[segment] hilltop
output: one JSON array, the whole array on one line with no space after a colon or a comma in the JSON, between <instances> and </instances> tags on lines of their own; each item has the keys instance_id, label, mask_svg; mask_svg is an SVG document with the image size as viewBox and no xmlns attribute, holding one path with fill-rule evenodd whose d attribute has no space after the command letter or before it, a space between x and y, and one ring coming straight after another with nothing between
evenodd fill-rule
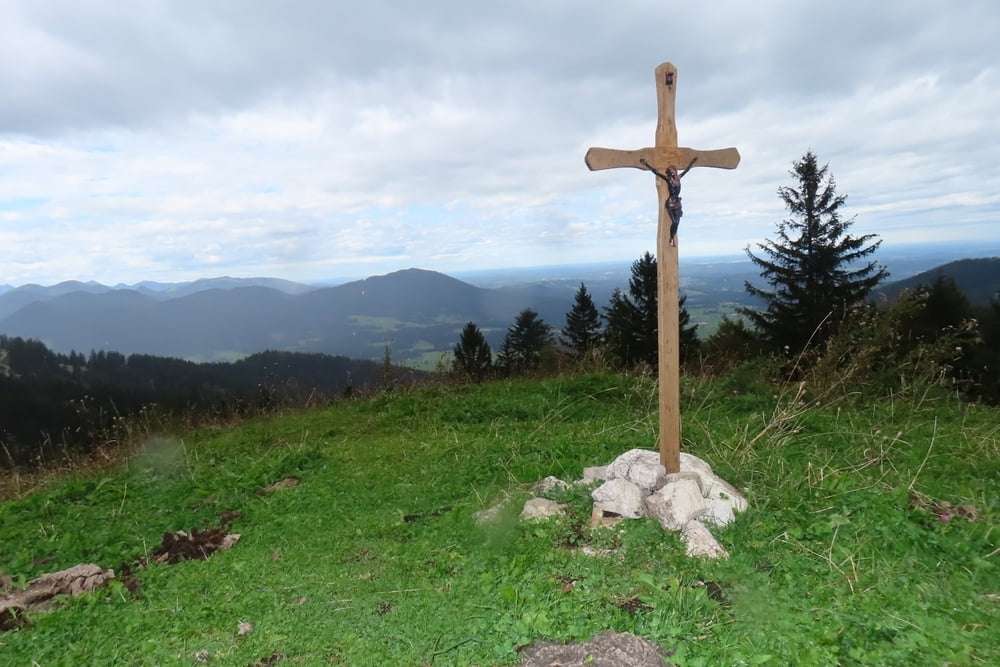
<instances>
[{"instance_id":1,"label":"hilltop","mask_svg":"<svg viewBox=\"0 0 1000 667\"><path fill-rule=\"evenodd\" d=\"M568 508L565 517L538 523L519 521L518 513L534 482L550 475L575 481L586 466L605 464L623 451L656 443L655 386L648 378L598 374L406 390L223 427L140 434L128 455L28 489L29 478L6 479L6 491L19 497L0 504L0 558L11 589L35 577L85 562L116 570L111 586L17 618L18 628L0 635L4 660L13 664L288 664L515 664L535 642L582 642L606 630L634 633L661 646L677 664L995 664L1000 662L1000 604L996 582L1000 468L997 410L958 404L948 393L921 389L882 400L803 396L791 386L753 382L744 374L714 380L687 380L683 389L684 446L745 492L751 508L716 535L733 556L722 562L687 558L680 540L651 520L629 520L612 529L589 530L590 489L582 486L551 496ZM165 533L220 528L242 536L230 550L172 565L151 561ZM479 522L476 514L499 503L497 518Z\"/></svg>"}]
</instances>

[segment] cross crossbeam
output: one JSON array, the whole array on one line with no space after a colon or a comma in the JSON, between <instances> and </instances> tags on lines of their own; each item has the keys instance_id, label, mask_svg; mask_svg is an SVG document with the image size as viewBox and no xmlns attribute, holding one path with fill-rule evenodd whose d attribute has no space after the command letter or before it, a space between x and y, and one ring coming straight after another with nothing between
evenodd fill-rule
<instances>
[{"instance_id":1,"label":"cross crossbeam","mask_svg":"<svg viewBox=\"0 0 1000 667\"><path fill-rule=\"evenodd\" d=\"M657 238L659 433L660 458L668 473L680 472L680 461L679 326L679 280L677 243L670 243L669 231L672 221L666 206L670 195L668 185L662 178L656 178L659 205ZM585 162L590 170L598 170L625 167L644 169L653 168L663 173L670 167L682 169L688 166L733 169L739 164L740 156L736 147L705 151L678 146L675 113L677 70L670 62L660 64L655 70L658 116L654 146L635 150L621 150L593 147L586 152Z\"/></svg>"}]
</instances>

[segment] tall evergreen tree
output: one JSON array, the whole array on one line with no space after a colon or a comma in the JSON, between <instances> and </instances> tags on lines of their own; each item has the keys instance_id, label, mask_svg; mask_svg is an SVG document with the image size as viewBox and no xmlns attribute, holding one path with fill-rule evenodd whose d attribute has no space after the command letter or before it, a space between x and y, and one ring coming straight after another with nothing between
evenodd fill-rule
<instances>
[{"instance_id":1,"label":"tall evergreen tree","mask_svg":"<svg viewBox=\"0 0 1000 667\"><path fill-rule=\"evenodd\" d=\"M870 257L882 243L875 234L853 236L846 234L854 219L841 219L840 212L847 196L837 194L833 175L828 173L828 165L819 166L815 155L809 150L801 160L794 162L790 174L795 178L797 187L779 187L778 193L791 216L777 224L777 240L768 240L757 246L764 253L759 256L746 249L748 256L761 270L760 274L771 288L753 286L748 280L745 284L747 292L764 300L765 308L761 311L746 307L739 312L754 324L768 343L778 349L799 350L811 340L815 344L823 341L832 333L848 306L864 299L872 289L888 275L887 271Z\"/></svg>"},{"instance_id":2,"label":"tall evergreen tree","mask_svg":"<svg viewBox=\"0 0 1000 667\"><path fill-rule=\"evenodd\" d=\"M630 367L642 362L656 368L658 358L658 305L657 259L648 252L632 264L628 295L617 290L613 293L610 304L605 310L605 348L609 356L622 366ZM679 301L680 342L682 356L697 344L696 325L689 326L690 317L684 305L686 296Z\"/></svg>"},{"instance_id":3,"label":"tall evergreen tree","mask_svg":"<svg viewBox=\"0 0 1000 667\"><path fill-rule=\"evenodd\" d=\"M624 367L631 367L643 362L651 366L656 367L658 350L657 333L658 324L657 311L657 261L651 253L647 252L632 264L627 295L618 290L613 293L610 305L605 310L607 351L610 357Z\"/></svg>"},{"instance_id":4,"label":"tall evergreen tree","mask_svg":"<svg viewBox=\"0 0 1000 667\"><path fill-rule=\"evenodd\" d=\"M697 334L698 323L690 324L690 315L685 306L687 295L685 295L679 299L679 347L680 361L685 362L691 360L699 350L700 346L700 340Z\"/></svg>"},{"instance_id":5,"label":"tall evergreen tree","mask_svg":"<svg viewBox=\"0 0 1000 667\"><path fill-rule=\"evenodd\" d=\"M609 304L604 310L604 317L606 324L603 340L605 352L610 360L619 366L626 367L634 365L634 335L637 325L633 305L620 289L616 288L612 294Z\"/></svg>"},{"instance_id":6,"label":"tall evergreen tree","mask_svg":"<svg viewBox=\"0 0 1000 667\"><path fill-rule=\"evenodd\" d=\"M566 324L562 330L561 342L578 358L582 357L600 341L601 323L600 315L585 284L581 283L576 293L573 308L566 314Z\"/></svg>"},{"instance_id":7,"label":"tall evergreen tree","mask_svg":"<svg viewBox=\"0 0 1000 667\"><path fill-rule=\"evenodd\" d=\"M454 350L454 356L459 369L477 382L481 382L490 371L493 364L491 348L481 331L475 323L470 321L466 324L461 333L459 341Z\"/></svg>"},{"instance_id":8,"label":"tall evergreen tree","mask_svg":"<svg viewBox=\"0 0 1000 667\"><path fill-rule=\"evenodd\" d=\"M537 368L541 363L545 351L554 341L553 329L532 309L526 308L517 315L513 324L509 329L502 344L498 358L498 363L507 373L517 373Z\"/></svg>"}]
</instances>

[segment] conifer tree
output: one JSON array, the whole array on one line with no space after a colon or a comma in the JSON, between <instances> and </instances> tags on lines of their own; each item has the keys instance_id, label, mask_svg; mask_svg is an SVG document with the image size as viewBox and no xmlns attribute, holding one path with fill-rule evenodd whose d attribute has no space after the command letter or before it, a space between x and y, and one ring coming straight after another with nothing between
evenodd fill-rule
<instances>
[{"instance_id":1,"label":"conifer tree","mask_svg":"<svg viewBox=\"0 0 1000 667\"><path fill-rule=\"evenodd\" d=\"M457 365L464 373L477 382L481 382L490 371L493 365L491 348L481 331L475 323L470 321L466 324L461 333L459 341L454 350L454 355Z\"/></svg>"},{"instance_id":2,"label":"conifer tree","mask_svg":"<svg viewBox=\"0 0 1000 667\"><path fill-rule=\"evenodd\" d=\"M561 343L570 350L576 358L581 358L600 341L601 323L600 315L584 283L581 283L579 288L575 295L574 304L571 310L566 316L566 324L562 331Z\"/></svg>"},{"instance_id":3,"label":"conifer tree","mask_svg":"<svg viewBox=\"0 0 1000 667\"><path fill-rule=\"evenodd\" d=\"M777 240L768 240L756 246L764 252L759 256L746 249L748 256L759 268L769 288L744 283L748 292L764 300L764 309L743 308L739 311L759 330L764 340L776 349L801 350L810 340L814 345L822 342L832 333L850 305L864 299L873 288L888 275L887 271L870 257L882 243L875 234L852 236L846 233L855 220L841 218L840 211L847 197L837 194L833 175L828 173L828 165L819 166L815 155L809 150L801 160L794 162L790 174L795 178L797 187L779 187L778 193L791 215L777 224Z\"/></svg>"},{"instance_id":4,"label":"conifer tree","mask_svg":"<svg viewBox=\"0 0 1000 667\"><path fill-rule=\"evenodd\" d=\"M604 317L606 324L603 340L605 352L610 360L622 367L629 367L634 365L635 352L634 333L637 327L634 305L630 302L620 289L616 288L612 294L609 304L605 309Z\"/></svg>"},{"instance_id":5,"label":"conifer tree","mask_svg":"<svg viewBox=\"0 0 1000 667\"><path fill-rule=\"evenodd\" d=\"M605 348L610 358L625 367L631 367L641 362L655 368L658 360L658 334L657 259L647 251L643 256L632 264L628 295L616 289L605 312L606 327L605 334ZM696 325L689 326L690 317L684 305L686 296L679 301L680 344L682 357L692 352L697 344Z\"/></svg>"},{"instance_id":6,"label":"conifer tree","mask_svg":"<svg viewBox=\"0 0 1000 667\"><path fill-rule=\"evenodd\" d=\"M685 306L687 295L685 295L679 299L679 347L680 361L685 362L691 360L699 350L700 346L700 340L697 334L698 323L690 324L690 315Z\"/></svg>"},{"instance_id":7,"label":"conifer tree","mask_svg":"<svg viewBox=\"0 0 1000 667\"><path fill-rule=\"evenodd\" d=\"M536 311L526 308L518 314L513 325L509 328L501 347L497 364L508 373L518 373L535 369L540 365L545 351L552 345L554 338L552 327L541 318Z\"/></svg>"}]
</instances>

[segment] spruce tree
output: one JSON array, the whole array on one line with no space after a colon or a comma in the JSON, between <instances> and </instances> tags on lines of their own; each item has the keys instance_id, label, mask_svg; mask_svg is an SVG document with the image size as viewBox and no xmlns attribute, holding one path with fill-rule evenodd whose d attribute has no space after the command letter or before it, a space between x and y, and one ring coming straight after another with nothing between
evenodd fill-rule
<instances>
[{"instance_id":1,"label":"spruce tree","mask_svg":"<svg viewBox=\"0 0 1000 667\"><path fill-rule=\"evenodd\" d=\"M616 289L604 316L607 325L605 332L605 348L609 357L625 368L644 362L655 369L658 359L658 302L657 259L647 251L643 256L632 264L628 295ZM696 325L689 326L690 317L684 305L686 296L679 301L679 313L681 354L690 353L697 344Z\"/></svg>"},{"instance_id":2,"label":"spruce tree","mask_svg":"<svg viewBox=\"0 0 1000 667\"><path fill-rule=\"evenodd\" d=\"M561 343L569 349L576 358L581 358L600 341L601 323L600 315L584 283L581 283L579 288L575 295L574 304L571 310L566 316L566 324L562 330Z\"/></svg>"},{"instance_id":3,"label":"spruce tree","mask_svg":"<svg viewBox=\"0 0 1000 667\"><path fill-rule=\"evenodd\" d=\"M508 373L518 373L535 369L540 365L545 351L554 342L553 328L541 318L536 311L526 308L517 315L513 324L509 329L502 344L497 363Z\"/></svg>"},{"instance_id":4,"label":"spruce tree","mask_svg":"<svg viewBox=\"0 0 1000 667\"><path fill-rule=\"evenodd\" d=\"M609 304L605 309L604 317L606 324L603 340L605 353L612 362L621 367L629 367L634 365L634 333L637 327L633 304L626 297L621 290L616 288L612 294Z\"/></svg>"},{"instance_id":5,"label":"spruce tree","mask_svg":"<svg viewBox=\"0 0 1000 667\"><path fill-rule=\"evenodd\" d=\"M698 323L690 324L690 315L685 306L687 295L685 295L679 299L679 352L681 361L686 362L694 358L700 347L700 340L697 334Z\"/></svg>"},{"instance_id":6,"label":"spruce tree","mask_svg":"<svg viewBox=\"0 0 1000 667\"><path fill-rule=\"evenodd\" d=\"M801 160L794 162L790 174L795 178L797 187L779 187L778 193L791 216L777 224L777 240L768 240L756 246L764 252L759 256L746 247L747 256L761 269L760 275L770 287L757 287L746 281L747 292L764 300L764 309L743 308L739 311L759 330L764 340L776 349L786 348L794 352L801 350L807 343L820 344L832 333L850 305L864 299L872 289L888 275L887 271L870 257L882 243L875 234L852 236L846 233L855 220L841 218L840 210L846 201L846 196L837 194L833 175L828 173L828 165L819 166L815 155L809 150Z\"/></svg>"},{"instance_id":7,"label":"spruce tree","mask_svg":"<svg viewBox=\"0 0 1000 667\"><path fill-rule=\"evenodd\" d=\"M492 357L492 351L482 332L475 323L470 321L466 324L461 333L459 341L454 350L454 357L460 370L477 382L481 382L491 369L493 364Z\"/></svg>"}]
</instances>

